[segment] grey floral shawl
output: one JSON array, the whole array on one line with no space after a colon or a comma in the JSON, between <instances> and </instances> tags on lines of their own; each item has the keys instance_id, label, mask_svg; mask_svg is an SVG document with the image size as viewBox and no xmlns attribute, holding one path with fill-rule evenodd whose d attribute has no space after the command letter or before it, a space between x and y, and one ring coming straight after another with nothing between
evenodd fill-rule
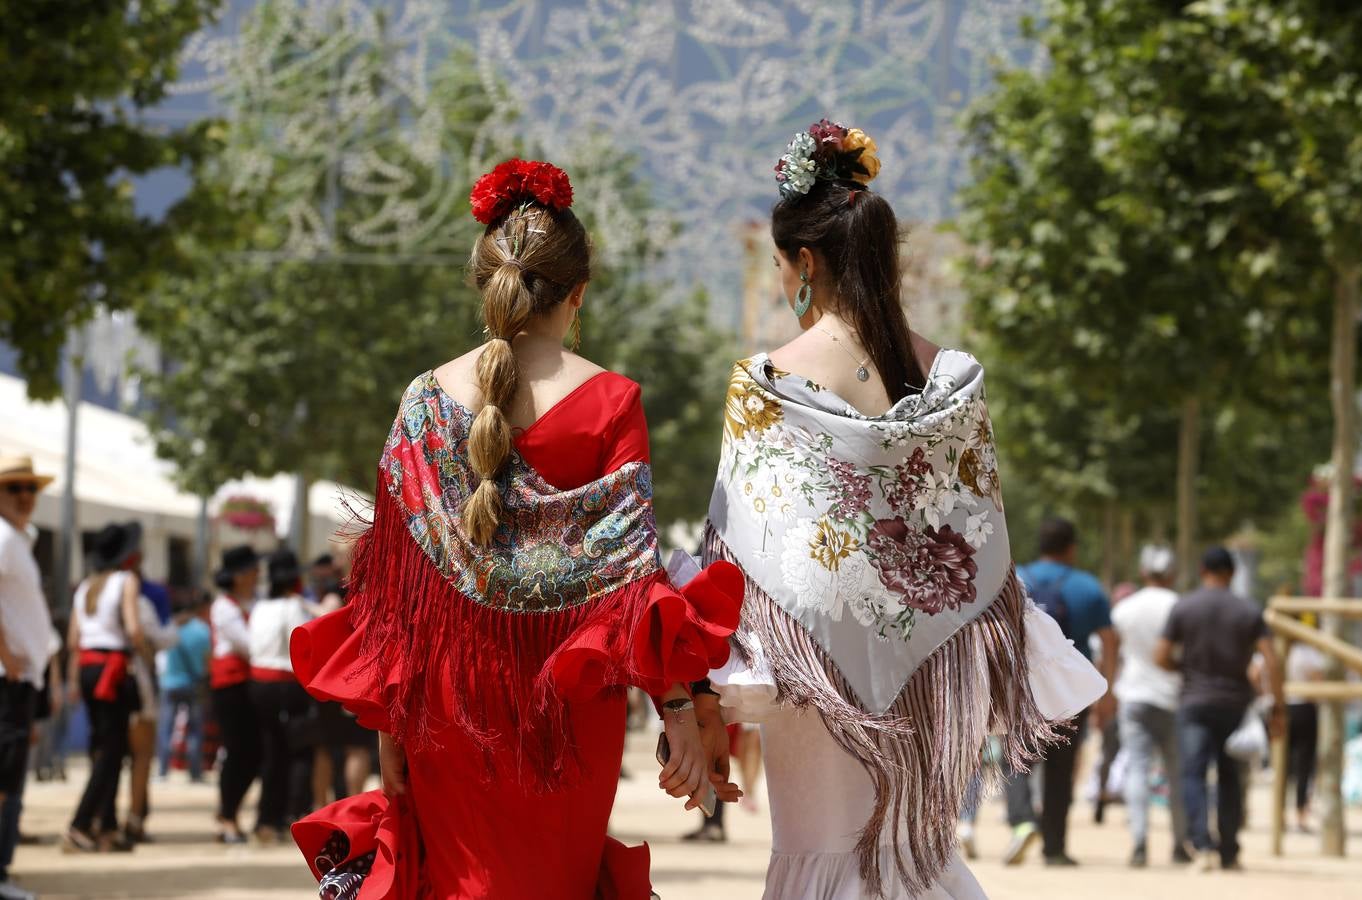
<instances>
[{"instance_id":1,"label":"grey floral shawl","mask_svg":"<svg viewBox=\"0 0 1362 900\"><path fill-rule=\"evenodd\" d=\"M835 739L866 766L876 784L877 806L858 844L863 878L874 894L883 888L875 851L887 839L897 848L898 875L910 888L925 889L949 860L962 797L980 773L978 751L989 733L1003 733L1008 760L1022 768L1054 734L1034 706L1026 676L1023 621L1025 597L1011 560L981 366L967 353L943 349L932 366L924 392L907 396L881 417L865 417L814 382L777 370L763 353L735 365L727 394L723 451L706 530L704 558L735 561L748 576L742 626L735 638L740 655L764 657L775 678L780 701L819 710Z\"/></svg>"}]
</instances>

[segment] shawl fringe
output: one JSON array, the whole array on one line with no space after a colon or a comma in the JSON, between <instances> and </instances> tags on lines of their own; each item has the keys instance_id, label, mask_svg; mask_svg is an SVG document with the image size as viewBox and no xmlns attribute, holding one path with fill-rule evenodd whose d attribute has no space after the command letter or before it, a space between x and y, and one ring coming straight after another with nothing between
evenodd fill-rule
<instances>
[{"instance_id":1,"label":"shawl fringe","mask_svg":"<svg viewBox=\"0 0 1362 900\"><path fill-rule=\"evenodd\" d=\"M667 584L661 569L586 603L554 612L511 612L470 600L440 571L409 532L405 512L380 478L372 525L358 540L352 571L349 625L360 635L358 659L348 678L377 687L386 715L386 730L410 752L439 747L441 732L452 727L463 732L482 748L488 778L509 772L537 790L550 791L571 783L580 772L564 694L579 697L631 683L647 683L627 647L629 638L649 612L655 587ZM590 665L575 664L574 675L596 681L596 687L558 684L556 662L570 650L577 635L610 652L596 653Z\"/></svg>"},{"instance_id":2,"label":"shawl fringe","mask_svg":"<svg viewBox=\"0 0 1362 900\"><path fill-rule=\"evenodd\" d=\"M1013 568L985 611L954 634L921 664L884 715L870 715L829 655L793 617L746 575L741 625L733 643L746 662L755 662L748 634L759 640L776 682L778 701L796 708L816 710L836 742L859 761L874 782L875 808L862 830L856 848L861 876L870 896L883 897L885 873L880 872L879 850L888 827L899 880L914 893L925 893L947 865L955 846L955 826L970 788L982 780L985 790L997 787L998 769L981 765L980 751L990 734L1000 735L1007 764L1023 772L1048 743L1061 739L1061 733L1038 711L1029 687L1024 625L1025 593ZM740 562L710 523L705 524L703 562Z\"/></svg>"}]
</instances>

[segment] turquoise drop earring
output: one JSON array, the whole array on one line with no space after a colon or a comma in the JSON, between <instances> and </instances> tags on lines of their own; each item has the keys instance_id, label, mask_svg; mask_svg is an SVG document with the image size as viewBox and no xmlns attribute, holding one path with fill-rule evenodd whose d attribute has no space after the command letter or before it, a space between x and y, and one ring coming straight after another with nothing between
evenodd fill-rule
<instances>
[{"instance_id":1,"label":"turquoise drop earring","mask_svg":"<svg viewBox=\"0 0 1362 900\"><path fill-rule=\"evenodd\" d=\"M796 316L801 319L808 312L811 307L813 296L813 288L808 282L808 276L806 272L801 274L801 286L797 292L793 309Z\"/></svg>"}]
</instances>

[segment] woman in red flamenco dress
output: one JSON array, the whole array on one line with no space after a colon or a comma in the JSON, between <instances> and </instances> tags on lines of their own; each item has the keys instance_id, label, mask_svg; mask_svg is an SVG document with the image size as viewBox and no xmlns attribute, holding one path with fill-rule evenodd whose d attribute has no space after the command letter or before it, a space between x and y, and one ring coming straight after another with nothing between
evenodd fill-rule
<instances>
[{"instance_id":1,"label":"woman in red flamenco dress","mask_svg":"<svg viewBox=\"0 0 1362 900\"><path fill-rule=\"evenodd\" d=\"M480 179L472 194L473 214L487 226L470 259L490 338L482 347L416 378L406 390L380 461L373 525L357 543L349 606L296 630L291 644L295 673L314 698L339 702L380 735L384 789L338 802L294 825L294 837L328 898L646 900L650 893L647 846L627 848L605 834L623 754L627 685L640 685L658 700L673 755L661 775L662 787L694 806L709 763L684 686L725 661L742 596L742 575L728 563L715 563L678 592L660 566L652 507L647 433L638 385L563 349L564 338L575 330L590 273L588 236L572 212L568 176L549 164L511 160Z\"/></svg>"}]
</instances>

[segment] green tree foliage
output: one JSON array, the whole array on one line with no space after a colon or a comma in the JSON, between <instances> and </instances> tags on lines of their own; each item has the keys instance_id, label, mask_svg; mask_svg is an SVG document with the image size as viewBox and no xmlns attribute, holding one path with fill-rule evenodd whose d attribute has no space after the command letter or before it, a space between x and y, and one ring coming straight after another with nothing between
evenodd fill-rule
<instances>
[{"instance_id":1,"label":"green tree foliage","mask_svg":"<svg viewBox=\"0 0 1362 900\"><path fill-rule=\"evenodd\" d=\"M1222 534L1244 518L1271 515L1296 494L1322 450L1326 408L1330 231L1339 227L1328 198L1356 188L1357 133L1310 134L1322 121L1292 107L1313 89L1354 105L1359 98L1355 12L1339 3L1168 2L1164 0L1048 0L1037 36L1052 60L1044 73L1008 72L966 120L974 177L962 195L961 230L981 251L968 265L972 316L992 361L1002 437L1020 477L1046 485L1065 501L1091 505L1110 497L1164 516L1177 470L1179 412L1195 402L1200 465L1184 488L1199 492L1208 524Z\"/></svg>"},{"instance_id":2,"label":"green tree foliage","mask_svg":"<svg viewBox=\"0 0 1362 900\"><path fill-rule=\"evenodd\" d=\"M172 235L188 221L178 216L156 223L136 214L129 177L163 167L190 163L205 151L211 122L169 133L140 122L138 112L160 101L174 76L181 45L216 14L221 0L109 0L60 4L16 0L0 0L6 81L0 92L0 269L0 338L18 348L20 369L34 398L49 398L58 392L57 363L68 329L88 319L98 306L126 309L144 295L173 254Z\"/></svg>"},{"instance_id":3,"label":"green tree foliage","mask_svg":"<svg viewBox=\"0 0 1362 900\"><path fill-rule=\"evenodd\" d=\"M516 148L491 144L486 125L493 111L470 54L456 54L439 65L428 101L443 114L440 159L421 154L393 125L418 120L426 110L409 104L375 111L327 94L328 72L384 69L383 49L340 36L336 59L325 60L292 43L288 7L265 3L251 25L275 56L234 79L240 95L219 155L202 167L197 191L203 202L232 204L235 252L223 254L221 237L190 250L197 266L161 290L143 318L171 362L166 372L146 379L160 451L176 461L184 482L202 492L240 474L295 471L368 489L400 394L414 376L480 344L482 325L477 295L465 282L465 260L481 228L468 213L468 178L455 161L509 157ZM659 519L664 523L703 515L717 462L719 415L731 353L726 337L707 324L702 295L674 303L653 275L674 226L655 217L647 185L635 178L636 161L606 144L584 143L564 164L574 179L577 212L595 241L594 272L584 305L582 354L641 382L650 426ZM452 199L437 228L405 246L356 247L354 227L406 202L418 205L446 195ZM366 148L419 180L399 192L369 193L327 171L326 147L342 141ZM310 254L288 245L280 229L313 208L331 211L335 225L317 232Z\"/></svg>"}]
</instances>

